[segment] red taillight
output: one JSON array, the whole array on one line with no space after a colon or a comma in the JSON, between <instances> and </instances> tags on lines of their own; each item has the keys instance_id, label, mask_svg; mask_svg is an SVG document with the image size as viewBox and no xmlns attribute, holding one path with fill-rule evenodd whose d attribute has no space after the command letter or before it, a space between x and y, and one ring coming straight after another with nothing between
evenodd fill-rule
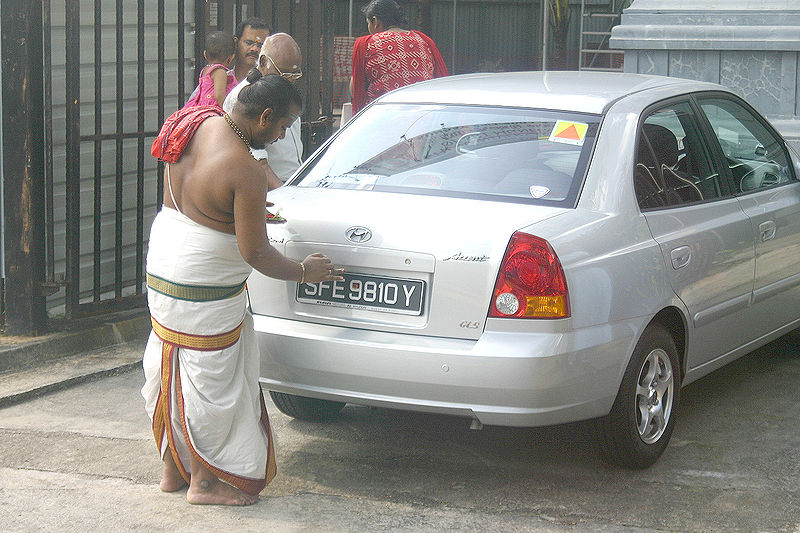
<instances>
[{"instance_id":1,"label":"red taillight","mask_svg":"<svg viewBox=\"0 0 800 533\"><path fill-rule=\"evenodd\" d=\"M565 277L559 260L550 244L544 239L524 233L515 232L512 236L506 250L495 287L489 312L489 317L522 318L565 318L570 316L568 292Z\"/></svg>"}]
</instances>

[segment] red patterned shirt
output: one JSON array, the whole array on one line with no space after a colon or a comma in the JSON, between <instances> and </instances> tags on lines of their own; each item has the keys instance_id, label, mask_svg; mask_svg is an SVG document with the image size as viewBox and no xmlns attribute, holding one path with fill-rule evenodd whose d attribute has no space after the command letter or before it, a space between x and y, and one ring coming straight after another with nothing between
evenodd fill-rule
<instances>
[{"instance_id":1,"label":"red patterned shirt","mask_svg":"<svg viewBox=\"0 0 800 533\"><path fill-rule=\"evenodd\" d=\"M354 113L379 96L394 89L420 81L448 75L448 70L440 53L433 40L421 32L412 30L407 32L391 32L387 31L359 37L354 44L352 65L353 91L352 109Z\"/></svg>"},{"instance_id":2,"label":"red patterned shirt","mask_svg":"<svg viewBox=\"0 0 800 533\"><path fill-rule=\"evenodd\" d=\"M420 81L434 78L434 66L432 52L423 39L414 32L397 33L393 32L382 32L373 35L367 45L366 58L367 100L371 101L381 95L394 89Z\"/></svg>"}]
</instances>

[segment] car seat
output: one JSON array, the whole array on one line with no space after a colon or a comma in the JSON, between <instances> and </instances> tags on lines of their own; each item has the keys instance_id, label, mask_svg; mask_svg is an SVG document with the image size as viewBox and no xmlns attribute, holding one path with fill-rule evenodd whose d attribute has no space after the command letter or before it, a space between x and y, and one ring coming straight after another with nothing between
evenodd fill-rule
<instances>
[{"instance_id":1,"label":"car seat","mask_svg":"<svg viewBox=\"0 0 800 533\"><path fill-rule=\"evenodd\" d=\"M666 189L674 191L680 197L680 203L689 203L703 200L703 194L694 182L684 172L677 170L679 150L676 135L666 127L656 124L644 123L643 132L653 149L657 164Z\"/></svg>"}]
</instances>

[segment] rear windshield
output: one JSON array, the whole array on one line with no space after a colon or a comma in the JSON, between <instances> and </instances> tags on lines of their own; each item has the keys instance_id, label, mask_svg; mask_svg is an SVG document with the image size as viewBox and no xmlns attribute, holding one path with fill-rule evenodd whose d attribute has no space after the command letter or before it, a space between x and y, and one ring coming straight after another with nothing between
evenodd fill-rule
<instances>
[{"instance_id":1,"label":"rear windshield","mask_svg":"<svg viewBox=\"0 0 800 533\"><path fill-rule=\"evenodd\" d=\"M564 206L574 206L598 127L600 116L537 110L489 107L400 104L378 104L371 107L346 126L334 140L291 184L303 187L369 190L490 199Z\"/></svg>"}]
</instances>

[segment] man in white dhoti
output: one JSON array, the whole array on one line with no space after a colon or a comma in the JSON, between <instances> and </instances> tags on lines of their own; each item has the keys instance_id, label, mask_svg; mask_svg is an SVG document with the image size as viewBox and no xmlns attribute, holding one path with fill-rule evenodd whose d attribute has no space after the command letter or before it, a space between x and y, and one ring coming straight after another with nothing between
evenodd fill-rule
<instances>
[{"instance_id":1,"label":"man in white dhoti","mask_svg":"<svg viewBox=\"0 0 800 533\"><path fill-rule=\"evenodd\" d=\"M143 359L146 381L142 391L153 426L154 436L165 466L160 486L163 491L176 491L188 483L187 499L190 503L240 505L256 503L258 494L275 475L275 458L268 418L258 380L259 356L250 315L246 307L245 281L253 268L270 277L301 282L343 279L327 257L314 253L298 263L284 257L269 244L266 233L266 186L261 167L249 153L250 146L261 147L283 136L302 110L300 95L290 82L276 75L263 76L257 70L229 116L209 105L176 112L166 121L152 148L153 155L166 162L163 207L152 224L146 268L149 304L153 328Z\"/></svg>"}]
</instances>

